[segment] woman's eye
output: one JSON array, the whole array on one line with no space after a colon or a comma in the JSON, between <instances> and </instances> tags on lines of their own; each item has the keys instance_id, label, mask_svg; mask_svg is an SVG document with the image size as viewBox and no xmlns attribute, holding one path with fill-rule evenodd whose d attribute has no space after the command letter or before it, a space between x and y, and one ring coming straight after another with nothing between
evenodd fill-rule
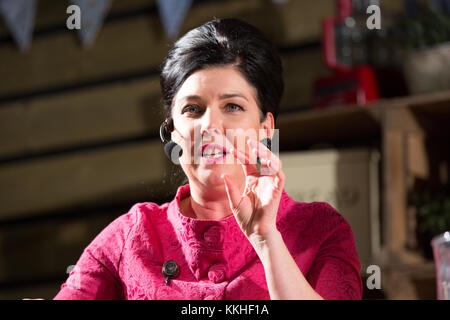
<instances>
[{"instance_id":1,"label":"woman's eye","mask_svg":"<svg viewBox=\"0 0 450 320\"><path fill-rule=\"evenodd\" d=\"M227 104L226 109L226 111L233 112L238 111L242 111L244 110L241 106L234 104Z\"/></svg>"},{"instance_id":2,"label":"woman's eye","mask_svg":"<svg viewBox=\"0 0 450 320\"><path fill-rule=\"evenodd\" d=\"M189 106L185 106L182 110L182 114L187 113L185 112L192 114L199 114L201 111L200 107L197 105L187 105Z\"/></svg>"}]
</instances>

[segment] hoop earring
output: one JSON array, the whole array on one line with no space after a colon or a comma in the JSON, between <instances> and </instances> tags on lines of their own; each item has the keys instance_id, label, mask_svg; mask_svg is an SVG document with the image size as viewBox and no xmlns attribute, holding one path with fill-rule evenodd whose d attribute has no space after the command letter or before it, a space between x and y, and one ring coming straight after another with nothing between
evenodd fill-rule
<instances>
[{"instance_id":1,"label":"hoop earring","mask_svg":"<svg viewBox=\"0 0 450 320\"><path fill-rule=\"evenodd\" d=\"M164 144L168 143L171 139L171 137L170 135L173 130L173 120L169 118L168 118L164 120L160 127L159 134L160 134L160 138L163 144Z\"/></svg>"},{"instance_id":2,"label":"hoop earring","mask_svg":"<svg viewBox=\"0 0 450 320\"><path fill-rule=\"evenodd\" d=\"M183 153L181 146L171 140L170 134L174 130L173 121L171 118L167 118L160 126L160 138L164 146L164 151L167 157L175 164L180 164L179 159Z\"/></svg>"}]
</instances>

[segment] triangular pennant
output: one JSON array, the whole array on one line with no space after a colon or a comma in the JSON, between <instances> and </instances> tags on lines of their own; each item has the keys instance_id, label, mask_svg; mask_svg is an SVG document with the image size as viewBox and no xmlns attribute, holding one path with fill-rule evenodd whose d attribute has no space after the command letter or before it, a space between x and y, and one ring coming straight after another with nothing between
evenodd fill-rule
<instances>
[{"instance_id":1,"label":"triangular pennant","mask_svg":"<svg viewBox=\"0 0 450 320\"><path fill-rule=\"evenodd\" d=\"M79 36L84 46L85 45L91 45L94 41L99 31L102 26L104 19L108 12L111 6L112 0L70 0L71 3L78 6L80 8L81 22L81 27L78 31Z\"/></svg>"},{"instance_id":2,"label":"triangular pennant","mask_svg":"<svg viewBox=\"0 0 450 320\"><path fill-rule=\"evenodd\" d=\"M176 37L183 22L187 12L192 4L192 0L157 0L158 9L162 23L168 37L172 39L176 38Z\"/></svg>"},{"instance_id":3,"label":"triangular pennant","mask_svg":"<svg viewBox=\"0 0 450 320\"><path fill-rule=\"evenodd\" d=\"M32 38L36 8L36 0L0 0L0 12L4 19L6 24L10 31L14 40L22 51L27 50L30 46Z\"/></svg>"}]
</instances>

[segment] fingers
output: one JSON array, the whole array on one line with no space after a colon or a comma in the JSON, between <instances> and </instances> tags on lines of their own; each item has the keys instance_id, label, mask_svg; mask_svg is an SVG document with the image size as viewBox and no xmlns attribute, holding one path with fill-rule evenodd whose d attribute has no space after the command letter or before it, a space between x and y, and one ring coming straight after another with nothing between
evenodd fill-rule
<instances>
[{"instance_id":1,"label":"fingers","mask_svg":"<svg viewBox=\"0 0 450 320\"><path fill-rule=\"evenodd\" d=\"M263 144L259 142L252 140L248 140L248 144L254 155L259 157L262 167L261 174L266 175L271 175L279 173L281 170L281 160L274 154ZM268 170L264 170L265 167Z\"/></svg>"},{"instance_id":2,"label":"fingers","mask_svg":"<svg viewBox=\"0 0 450 320\"><path fill-rule=\"evenodd\" d=\"M233 153L235 157L241 164L243 168L244 172L246 176L253 175L259 175L259 172L256 164L257 164L256 158L257 157L253 156L254 160L247 154L237 149L233 148Z\"/></svg>"},{"instance_id":3,"label":"fingers","mask_svg":"<svg viewBox=\"0 0 450 320\"><path fill-rule=\"evenodd\" d=\"M243 168L244 172L246 176L255 175L255 176L266 175L273 175L278 174L281 170L281 160L274 154L263 144L254 140L249 139L247 142L250 149L251 150L248 154L236 148L232 147L228 149L241 164Z\"/></svg>"}]
</instances>

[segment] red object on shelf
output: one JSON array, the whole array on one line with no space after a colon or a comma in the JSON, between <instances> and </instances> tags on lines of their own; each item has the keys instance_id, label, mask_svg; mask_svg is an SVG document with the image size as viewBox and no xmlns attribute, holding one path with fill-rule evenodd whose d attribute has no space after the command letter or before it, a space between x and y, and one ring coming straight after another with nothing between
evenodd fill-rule
<instances>
[{"instance_id":1,"label":"red object on shelf","mask_svg":"<svg viewBox=\"0 0 450 320\"><path fill-rule=\"evenodd\" d=\"M333 105L352 104L364 105L379 98L378 88L374 71L370 66L366 65L356 66L346 65L338 59L336 44L336 26L341 25L345 22L346 18L350 16L352 12L352 4L351 0L337 0L337 16L333 18L327 18L323 20L322 46L324 62L326 66L335 72L332 76L319 79L314 83L314 100L313 107L318 108L328 107Z\"/></svg>"},{"instance_id":2,"label":"red object on shelf","mask_svg":"<svg viewBox=\"0 0 450 320\"><path fill-rule=\"evenodd\" d=\"M322 28L322 46L324 62L327 67L337 71L347 71L351 68L343 64L338 60L336 52L336 43L335 26L339 25L344 23L346 18L351 15L352 9L352 5L351 0L338 0L337 7L338 8L337 17L331 18L327 18L323 19Z\"/></svg>"},{"instance_id":3,"label":"red object on shelf","mask_svg":"<svg viewBox=\"0 0 450 320\"><path fill-rule=\"evenodd\" d=\"M314 108L322 108L334 105L351 104L355 104L364 105L379 98L375 75L373 69L368 66L360 66L358 67L347 70L349 71L339 71L330 77L322 78L316 81L314 85Z\"/></svg>"}]
</instances>

